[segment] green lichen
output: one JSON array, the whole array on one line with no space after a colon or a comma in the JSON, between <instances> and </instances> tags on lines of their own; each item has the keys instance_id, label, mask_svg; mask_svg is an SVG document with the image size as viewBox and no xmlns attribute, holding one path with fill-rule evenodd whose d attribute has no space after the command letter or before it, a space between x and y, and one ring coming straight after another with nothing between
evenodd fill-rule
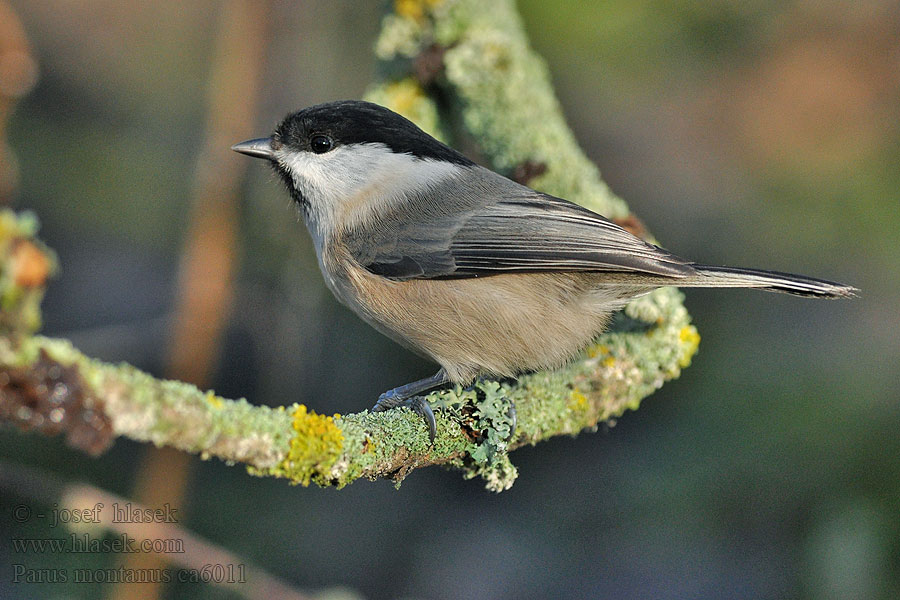
<instances>
[{"instance_id":1,"label":"green lichen","mask_svg":"<svg viewBox=\"0 0 900 600\"><path fill-rule=\"evenodd\" d=\"M504 452L495 456L491 461L471 467L464 463L458 467L463 470L465 479L470 479L476 477L480 477L485 481L485 485L488 490L498 493L510 489L518 476L518 470L509 458L508 453Z\"/></svg>"},{"instance_id":2,"label":"green lichen","mask_svg":"<svg viewBox=\"0 0 900 600\"><path fill-rule=\"evenodd\" d=\"M484 395L484 399L476 404L474 415L477 419L475 426L480 433L482 440L470 454L473 460L480 465L491 465L502 455L506 454L508 442L513 433L514 421L513 413L514 409L505 389L496 381L481 381L476 386Z\"/></svg>"},{"instance_id":3,"label":"green lichen","mask_svg":"<svg viewBox=\"0 0 900 600\"><path fill-rule=\"evenodd\" d=\"M395 14L387 14L382 21L381 33L374 47L376 57L382 60L392 60L398 57L412 58L420 51L423 41L421 37L425 33L418 20Z\"/></svg>"}]
</instances>

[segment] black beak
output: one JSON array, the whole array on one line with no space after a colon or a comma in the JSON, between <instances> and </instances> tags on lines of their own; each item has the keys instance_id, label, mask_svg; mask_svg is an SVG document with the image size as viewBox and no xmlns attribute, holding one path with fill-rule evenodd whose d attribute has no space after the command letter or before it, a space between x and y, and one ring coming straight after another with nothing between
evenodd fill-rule
<instances>
[{"instance_id":1,"label":"black beak","mask_svg":"<svg viewBox=\"0 0 900 600\"><path fill-rule=\"evenodd\" d=\"M272 138L259 138L246 141L234 145L230 148L237 152L253 157L259 158L272 159L274 154L272 147Z\"/></svg>"}]
</instances>

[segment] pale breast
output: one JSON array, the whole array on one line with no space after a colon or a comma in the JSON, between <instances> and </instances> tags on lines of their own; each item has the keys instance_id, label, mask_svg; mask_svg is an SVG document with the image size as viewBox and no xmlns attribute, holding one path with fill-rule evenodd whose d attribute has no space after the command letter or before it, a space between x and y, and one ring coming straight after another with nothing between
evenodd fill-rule
<instances>
[{"instance_id":1,"label":"pale breast","mask_svg":"<svg viewBox=\"0 0 900 600\"><path fill-rule=\"evenodd\" d=\"M452 381L466 383L480 373L511 376L520 372L560 366L586 345L606 327L610 311L624 305L622 294L606 293L597 286L596 275L574 273L512 274L470 279L393 281L370 273L345 254L332 250L323 253L323 271L329 272L332 290L338 298L381 332L402 344L434 360L445 368Z\"/></svg>"}]
</instances>

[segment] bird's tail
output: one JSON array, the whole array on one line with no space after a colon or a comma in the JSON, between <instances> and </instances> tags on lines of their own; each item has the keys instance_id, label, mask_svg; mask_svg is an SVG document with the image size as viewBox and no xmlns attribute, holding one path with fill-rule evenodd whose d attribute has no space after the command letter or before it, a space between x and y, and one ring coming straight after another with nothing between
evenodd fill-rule
<instances>
[{"instance_id":1,"label":"bird's tail","mask_svg":"<svg viewBox=\"0 0 900 600\"><path fill-rule=\"evenodd\" d=\"M695 274L676 284L680 287L710 287L755 288L771 291L787 293L801 296L833 299L853 297L858 290L854 287L834 282L793 274L771 271L753 269L724 267L694 264Z\"/></svg>"}]
</instances>

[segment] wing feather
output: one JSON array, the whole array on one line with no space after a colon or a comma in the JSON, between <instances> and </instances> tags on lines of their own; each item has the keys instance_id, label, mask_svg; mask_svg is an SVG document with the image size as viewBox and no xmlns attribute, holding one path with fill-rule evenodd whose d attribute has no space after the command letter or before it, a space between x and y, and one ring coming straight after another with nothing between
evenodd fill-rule
<instances>
[{"instance_id":1,"label":"wing feather","mask_svg":"<svg viewBox=\"0 0 900 600\"><path fill-rule=\"evenodd\" d=\"M535 191L476 166L473 170L484 179L480 186L468 186L464 189L481 189L483 193L459 198L459 181L452 180L431 188L391 214L382 216L373 226L347 233L345 240L357 260L373 273L397 280L467 278L508 273L578 271L633 272L681 278L696 272L688 262L644 241L607 219L571 202Z\"/></svg>"}]
</instances>

